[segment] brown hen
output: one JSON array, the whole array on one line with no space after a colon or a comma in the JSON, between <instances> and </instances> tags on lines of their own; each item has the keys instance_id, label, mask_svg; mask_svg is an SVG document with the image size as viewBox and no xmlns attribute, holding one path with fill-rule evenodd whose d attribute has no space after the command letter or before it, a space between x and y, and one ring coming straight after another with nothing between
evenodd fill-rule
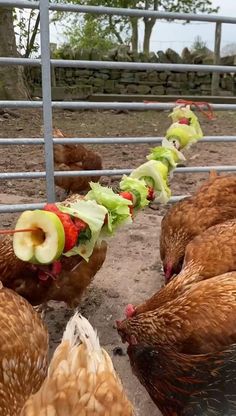
<instances>
[{"instance_id":1,"label":"brown hen","mask_svg":"<svg viewBox=\"0 0 236 416\"><path fill-rule=\"evenodd\" d=\"M0 411L1 415L18 416L25 402L31 394L36 393L40 387L46 376L47 370L48 338L47 330L38 315L33 309L31 305L13 291L0 287L0 316L1 320L0 343Z\"/></svg>"},{"instance_id":2,"label":"brown hen","mask_svg":"<svg viewBox=\"0 0 236 416\"><path fill-rule=\"evenodd\" d=\"M47 267L35 267L35 266L17 259L14 253L11 238L7 237L1 240L0 249L0 277L3 285L15 291L29 301L33 305L38 305L46 303L51 300L59 301L63 301L70 307L77 307L85 290L101 267L106 258L107 244L103 241L100 246L96 246L88 262L87 262L78 255L70 257L62 256L61 261L62 268L59 275L45 281L39 280L39 271L43 270L51 274L51 270Z\"/></svg>"},{"instance_id":3,"label":"brown hen","mask_svg":"<svg viewBox=\"0 0 236 416\"><path fill-rule=\"evenodd\" d=\"M186 246L192 239L210 227L230 219L236 218L236 176L218 176L212 175L209 179L193 196L180 201L170 208L162 220L161 226L160 249L160 253L166 280L167 281L175 274L179 273L182 267Z\"/></svg>"},{"instance_id":4,"label":"brown hen","mask_svg":"<svg viewBox=\"0 0 236 416\"><path fill-rule=\"evenodd\" d=\"M128 353L131 365L134 373L147 390L151 398L158 407L164 416L171 416L175 415L182 416L223 416L221 415L234 416L236 413L236 344L231 345L225 350L215 353L200 355L189 355L178 353L169 347L157 346L148 346L140 344L132 345L128 346Z\"/></svg>"},{"instance_id":5,"label":"brown hen","mask_svg":"<svg viewBox=\"0 0 236 416\"><path fill-rule=\"evenodd\" d=\"M102 240L101 244L97 244L88 262L78 255L69 257L61 256L60 261L61 263L59 272L54 272L54 265L47 266L33 265L27 262L23 262L16 257L13 250L12 237L6 236L0 242L0 279L4 286L14 290L29 301L33 305L46 304L49 300L61 301L65 302L69 307L77 307L85 290L102 266L106 258L107 246L106 242ZM74 194L60 204L67 205L81 198L80 195ZM40 279L41 274L44 274L45 280Z\"/></svg>"},{"instance_id":6,"label":"brown hen","mask_svg":"<svg viewBox=\"0 0 236 416\"><path fill-rule=\"evenodd\" d=\"M187 245L181 274L184 274L185 267L189 269L190 265L193 274L196 271L200 271L201 277L205 279L231 271L236 271L236 220L229 220L225 222L211 227L196 237Z\"/></svg>"},{"instance_id":7,"label":"brown hen","mask_svg":"<svg viewBox=\"0 0 236 416\"><path fill-rule=\"evenodd\" d=\"M54 154L55 170L66 171L94 170L102 170L102 161L101 156L97 153L93 151L86 148L81 144L58 144L54 146ZM73 193L85 191L89 190L89 181L98 182L101 176L82 176L78 177L55 177L55 184L62 188L68 193L73 192ZM58 129L54 129L53 133L54 137L61 138L65 137L63 133Z\"/></svg>"},{"instance_id":8,"label":"brown hen","mask_svg":"<svg viewBox=\"0 0 236 416\"><path fill-rule=\"evenodd\" d=\"M190 286L182 286L180 276L160 291L160 305L157 309L153 309L158 305L158 292L155 296L155 302L146 304L142 311L132 317L117 323L118 331L124 341L129 340L133 334L136 338L138 343L145 343L151 345L170 345L178 351L193 354L206 353L216 351L221 349L236 341L236 329L235 325L236 313L236 271L192 284L192 279L196 280L197 276L192 277L190 272L188 279ZM166 292L169 297L169 301L167 299Z\"/></svg>"},{"instance_id":9,"label":"brown hen","mask_svg":"<svg viewBox=\"0 0 236 416\"><path fill-rule=\"evenodd\" d=\"M192 240L186 247L183 268L180 273L169 281L168 285L158 291L149 299L142 304L135 307L131 304L127 306L126 311L127 317L140 313L155 309L161 306L189 288L193 284L198 281L206 279L236 270L236 220L229 220L224 223L211 227Z\"/></svg>"}]
</instances>

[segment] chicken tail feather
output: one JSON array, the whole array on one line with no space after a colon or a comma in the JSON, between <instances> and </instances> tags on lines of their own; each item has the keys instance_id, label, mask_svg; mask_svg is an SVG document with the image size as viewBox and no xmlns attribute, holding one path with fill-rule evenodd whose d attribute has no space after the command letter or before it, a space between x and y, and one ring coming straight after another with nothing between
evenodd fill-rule
<instances>
[{"instance_id":1,"label":"chicken tail feather","mask_svg":"<svg viewBox=\"0 0 236 416\"><path fill-rule=\"evenodd\" d=\"M209 173L209 180L213 180L219 176L217 170L211 170Z\"/></svg>"},{"instance_id":2,"label":"chicken tail feather","mask_svg":"<svg viewBox=\"0 0 236 416\"><path fill-rule=\"evenodd\" d=\"M80 314L81 313L76 312L69 321L64 332L63 337L63 341L69 341L71 346L72 347L82 342L86 346L87 350L91 353L91 352L100 351L100 346L99 339L96 332L91 325L87 319Z\"/></svg>"}]
</instances>

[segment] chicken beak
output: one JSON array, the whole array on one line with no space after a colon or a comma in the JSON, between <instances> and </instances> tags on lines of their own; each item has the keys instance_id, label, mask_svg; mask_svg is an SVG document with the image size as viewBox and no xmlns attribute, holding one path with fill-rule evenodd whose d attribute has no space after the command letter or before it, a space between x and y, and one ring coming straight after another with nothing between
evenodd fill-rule
<instances>
[{"instance_id":1,"label":"chicken beak","mask_svg":"<svg viewBox=\"0 0 236 416\"><path fill-rule=\"evenodd\" d=\"M118 320L116 320L116 327L119 335L120 335L122 342L123 343L125 344L127 342L127 338L125 333L123 332L122 325L122 321Z\"/></svg>"}]
</instances>

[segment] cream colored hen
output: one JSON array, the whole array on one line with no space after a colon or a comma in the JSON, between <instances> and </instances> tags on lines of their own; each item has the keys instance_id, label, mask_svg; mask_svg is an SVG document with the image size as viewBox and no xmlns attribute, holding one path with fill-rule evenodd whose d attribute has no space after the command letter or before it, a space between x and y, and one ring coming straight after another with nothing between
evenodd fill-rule
<instances>
[{"instance_id":1,"label":"cream colored hen","mask_svg":"<svg viewBox=\"0 0 236 416\"><path fill-rule=\"evenodd\" d=\"M125 394L120 380L113 367L111 359L106 351L100 347L99 340L96 333L86 319L77 313L76 313L69 322L63 336L62 342L58 347L55 352L50 365L47 377L40 390L27 401L22 411L21 416L114 416L130 416L134 415L133 408Z\"/></svg>"}]
</instances>

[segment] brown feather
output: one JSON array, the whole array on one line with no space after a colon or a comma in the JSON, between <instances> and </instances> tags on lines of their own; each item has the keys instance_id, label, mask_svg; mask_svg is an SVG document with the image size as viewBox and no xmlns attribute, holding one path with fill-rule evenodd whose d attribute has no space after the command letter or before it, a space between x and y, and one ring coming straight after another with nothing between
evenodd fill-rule
<instances>
[{"instance_id":1,"label":"brown feather","mask_svg":"<svg viewBox=\"0 0 236 416\"><path fill-rule=\"evenodd\" d=\"M62 270L58 278L54 281L50 279L46 282L41 282L38 278L38 271L33 268L29 263L19 261L15 256L12 245L12 240L8 238L4 238L1 243L0 248L0 267L1 273L0 277L3 284L7 287L14 290L26 299L33 305L38 305L52 300L63 301L70 307L74 307L78 306L84 291L91 282L105 260L107 249L107 244L103 241L100 246L96 246L88 262L83 259L79 256L66 257L62 256L61 260L62 266ZM3 246L5 252L6 246L5 241L6 240L8 245L7 250L7 257L4 257L1 250Z\"/></svg>"},{"instance_id":2,"label":"brown feather","mask_svg":"<svg viewBox=\"0 0 236 416\"><path fill-rule=\"evenodd\" d=\"M47 369L48 339L48 334L46 329L38 315L28 303L14 292L8 289L2 287L0 290L0 316L1 320L0 343L0 415L18 416L27 398L39 389L46 375Z\"/></svg>"},{"instance_id":3,"label":"brown feather","mask_svg":"<svg viewBox=\"0 0 236 416\"><path fill-rule=\"evenodd\" d=\"M33 305L38 305L52 300L63 301L70 307L77 307L85 290L92 281L97 272L99 271L105 261L107 249L107 243L103 240L100 245L96 245L94 250L87 263L81 256L77 255L69 257L61 256L60 260L62 265L62 270L56 280L49 279L45 282L40 281L38 277L38 270L32 264L19 260L15 255L13 250L12 237L6 236L0 242L0 279L4 286L14 290L29 301ZM60 204L68 205L78 200L81 196L77 194L73 194Z\"/></svg>"},{"instance_id":4,"label":"brown feather","mask_svg":"<svg viewBox=\"0 0 236 416\"><path fill-rule=\"evenodd\" d=\"M161 259L163 263L164 270L169 269L169 277L174 274L178 274L181 269L185 253L186 247L191 240L210 227L236 217L236 176L218 176L209 180L191 197L184 199L171 207L164 217L161 224L160 251Z\"/></svg>"},{"instance_id":5,"label":"brown feather","mask_svg":"<svg viewBox=\"0 0 236 416\"><path fill-rule=\"evenodd\" d=\"M91 150L80 144L58 144L54 146L54 152L55 170L66 171L94 170L102 170L102 160L100 155L92 150ZM87 191L89 188L89 181L98 182L101 176L81 176L79 177L56 177L55 180L56 185L64 189L69 192L78 192ZM65 137L63 133L58 129L54 129L53 133L54 137L61 138ZM68 137L68 143L70 139Z\"/></svg>"},{"instance_id":6,"label":"brown feather","mask_svg":"<svg viewBox=\"0 0 236 416\"><path fill-rule=\"evenodd\" d=\"M210 354L198 355L187 355L175 352L172 348L160 346L133 345L129 345L128 350L131 365L135 374L147 390L151 398L161 411L163 415L173 416L173 414L185 416L191 415L218 416L226 415L233 416L236 414L236 343L222 351Z\"/></svg>"},{"instance_id":7,"label":"brown feather","mask_svg":"<svg viewBox=\"0 0 236 416\"><path fill-rule=\"evenodd\" d=\"M202 278L208 278L222 274L227 272L236 270L236 220L230 220L209 228L191 241L186 248L183 267L187 266L190 262L201 269L201 274Z\"/></svg>"},{"instance_id":8,"label":"brown feather","mask_svg":"<svg viewBox=\"0 0 236 416\"><path fill-rule=\"evenodd\" d=\"M231 343L236 342L236 329L235 325L236 313L236 271L215 277L195 283L174 299L170 300L157 309L142 313L118 323L118 330L122 337L129 340L132 334L135 336L138 342L143 342L149 344L171 345L179 351L193 354L204 353L220 350Z\"/></svg>"}]
</instances>

